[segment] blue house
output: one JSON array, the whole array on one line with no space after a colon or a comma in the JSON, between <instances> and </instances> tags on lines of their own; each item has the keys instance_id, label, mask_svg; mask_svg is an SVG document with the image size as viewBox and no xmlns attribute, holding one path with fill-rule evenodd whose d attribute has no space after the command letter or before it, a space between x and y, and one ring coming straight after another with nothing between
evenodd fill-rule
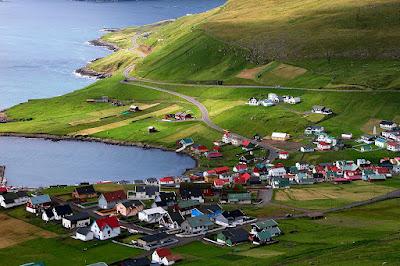
<instances>
[{"instance_id":1,"label":"blue house","mask_svg":"<svg viewBox=\"0 0 400 266\"><path fill-rule=\"evenodd\" d=\"M209 219L213 218L218 215L222 213L222 208L217 204L213 204L209 205L202 205L196 208L192 209L191 214L192 217L204 216L205 214Z\"/></svg>"}]
</instances>

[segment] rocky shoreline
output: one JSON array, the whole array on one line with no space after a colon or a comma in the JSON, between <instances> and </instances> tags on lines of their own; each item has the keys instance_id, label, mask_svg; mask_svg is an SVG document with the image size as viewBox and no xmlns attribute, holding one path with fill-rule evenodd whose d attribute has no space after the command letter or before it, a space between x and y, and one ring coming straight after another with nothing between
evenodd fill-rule
<instances>
[{"instance_id":1,"label":"rocky shoreline","mask_svg":"<svg viewBox=\"0 0 400 266\"><path fill-rule=\"evenodd\" d=\"M55 135L43 133L11 133L0 132L0 137L9 137L30 138L43 139L47 140L56 141L75 141L90 142L103 143L109 145L136 147L144 149L156 149L169 152L175 152L175 150L167 148L163 146L159 145L147 144L139 142L123 141L111 139L106 139L94 137L77 136L59 135ZM194 169L198 168L199 164L198 159L191 154L186 151L182 151L181 154L187 156L191 157L195 162L195 167L190 169L186 169L184 173L185 174Z\"/></svg>"},{"instance_id":2,"label":"rocky shoreline","mask_svg":"<svg viewBox=\"0 0 400 266\"><path fill-rule=\"evenodd\" d=\"M119 47L111 43L106 42L100 39L96 39L88 42L90 45L99 47L103 47L107 49L115 52L119 50Z\"/></svg>"},{"instance_id":3,"label":"rocky shoreline","mask_svg":"<svg viewBox=\"0 0 400 266\"><path fill-rule=\"evenodd\" d=\"M85 67L80 68L76 70L75 69L75 74L80 76L92 78L99 79L103 79L111 76L111 74L107 73L103 73L95 71L89 68L87 67L89 66L85 66Z\"/></svg>"}]
</instances>

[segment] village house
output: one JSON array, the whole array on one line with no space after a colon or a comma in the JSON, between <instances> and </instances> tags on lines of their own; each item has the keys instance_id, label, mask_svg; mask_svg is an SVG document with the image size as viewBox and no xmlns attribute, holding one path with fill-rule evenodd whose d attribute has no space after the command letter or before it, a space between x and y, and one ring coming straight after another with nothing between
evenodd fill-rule
<instances>
[{"instance_id":1,"label":"village house","mask_svg":"<svg viewBox=\"0 0 400 266\"><path fill-rule=\"evenodd\" d=\"M237 173L243 173L247 171L248 169L248 168L247 164L243 163L242 164L238 164L233 167L233 171Z\"/></svg>"},{"instance_id":2,"label":"village house","mask_svg":"<svg viewBox=\"0 0 400 266\"><path fill-rule=\"evenodd\" d=\"M278 158L282 160L287 160L289 157L289 152L285 151L280 151L278 154Z\"/></svg>"},{"instance_id":3,"label":"village house","mask_svg":"<svg viewBox=\"0 0 400 266\"><path fill-rule=\"evenodd\" d=\"M49 195L45 194L46 195L42 195L31 197L28 201L26 207L26 211L32 213L36 214L40 214L42 210L46 209L51 207L51 200Z\"/></svg>"},{"instance_id":4,"label":"village house","mask_svg":"<svg viewBox=\"0 0 400 266\"><path fill-rule=\"evenodd\" d=\"M174 191L168 192L163 192L165 191L161 192L156 196L156 197L152 205L152 207L161 207L166 209L167 208L172 206L176 204L177 200L177 197Z\"/></svg>"},{"instance_id":5,"label":"village house","mask_svg":"<svg viewBox=\"0 0 400 266\"><path fill-rule=\"evenodd\" d=\"M137 185L134 190L128 190L127 193L127 198L130 200L148 200L155 199L158 194L159 194L160 190L160 189L159 185Z\"/></svg>"},{"instance_id":6,"label":"village house","mask_svg":"<svg viewBox=\"0 0 400 266\"><path fill-rule=\"evenodd\" d=\"M55 206L52 210L54 215L54 219L56 220L60 220L64 217L68 216L73 215L73 212L69 204L65 204L63 205Z\"/></svg>"},{"instance_id":7,"label":"village house","mask_svg":"<svg viewBox=\"0 0 400 266\"><path fill-rule=\"evenodd\" d=\"M270 180L270 184L273 189L286 188L290 188L290 183L289 179L280 177L272 177Z\"/></svg>"},{"instance_id":8,"label":"village house","mask_svg":"<svg viewBox=\"0 0 400 266\"><path fill-rule=\"evenodd\" d=\"M386 148L387 144L387 139L386 139L382 137L377 137L379 138L376 138L374 142L375 146L382 148Z\"/></svg>"},{"instance_id":9,"label":"village house","mask_svg":"<svg viewBox=\"0 0 400 266\"><path fill-rule=\"evenodd\" d=\"M364 136L363 134L360 138L360 141L366 144L370 144L374 143L376 137L371 135L366 134Z\"/></svg>"},{"instance_id":10,"label":"village house","mask_svg":"<svg viewBox=\"0 0 400 266\"><path fill-rule=\"evenodd\" d=\"M180 212L181 215L184 216L190 215L193 209L199 206L200 206L200 202L199 202L196 200L180 200L174 207L175 210Z\"/></svg>"},{"instance_id":11,"label":"village house","mask_svg":"<svg viewBox=\"0 0 400 266\"><path fill-rule=\"evenodd\" d=\"M310 166L309 165L308 163L304 162L296 162L295 167L300 171L308 170Z\"/></svg>"},{"instance_id":12,"label":"village house","mask_svg":"<svg viewBox=\"0 0 400 266\"><path fill-rule=\"evenodd\" d=\"M310 153L315 151L315 150L313 146L308 145L306 146L301 146L300 148L300 152L305 153Z\"/></svg>"},{"instance_id":13,"label":"village house","mask_svg":"<svg viewBox=\"0 0 400 266\"><path fill-rule=\"evenodd\" d=\"M318 126L316 125L314 126L309 126L305 129L304 134L307 135L317 135L324 132L325 130L326 129L322 126Z\"/></svg>"},{"instance_id":14,"label":"village house","mask_svg":"<svg viewBox=\"0 0 400 266\"><path fill-rule=\"evenodd\" d=\"M116 213L120 215L126 217L136 216L138 213L144 209L144 205L141 201L137 200L124 200L126 201L119 202L116 206Z\"/></svg>"},{"instance_id":15,"label":"village house","mask_svg":"<svg viewBox=\"0 0 400 266\"><path fill-rule=\"evenodd\" d=\"M98 219L92 224L91 229L95 238L100 240L104 240L112 238L118 236L120 233L120 225L118 219L114 216L109 216L111 217L106 217Z\"/></svg>"},{"instance_id":16,"label":"village house","mask_svg":"<svg viewBox=\"0 0 400 266\"><path fill-rule=\"evenodd\" d=\"M295 180L297 184L302 185L310 185L315 183L315 179L314 181L313 176L306 172L300 172L295 175Z\"/></svg>"},{"instance_id":17,"label":"village house","mask_svg":"<svg viewBox=\"0 0 400 266\"><path fill-rule=\"evenodd\" d=\"M149 223L158 223L163 216L167 213L167 211L160 207L156 207L152 208L143 210L138 213L138 218L141 222L142 221Z\"/></svg>"},{"instance_id":18,"label":"village house","mask_svg":"<svg viewBox=\"0 0 400 266\"><path fill-rule=\"evenodd\" d=\"M282 101L283 101L283 97L276 95L278 94L273 93L269 93L268 95L268 99L276 103L278 103Z\"/></svg>"},{"instance_id":19,"label":"village house","mask_svg":"<svg viewBox=\"0 0 400 266\"><path fill-rule=\"evenodd\" d=\"M292 104L297 104L301 102L301 98L299 97L287 96L283 96L283 100L285 103Z\"/></svg>"},{"instance_id":20,"label":"village house","mask_svg":"<svg viewBox=\"0 0 400 266\"><path fill-rule=\"evenodd\" d=\"M341 136L342 139L345 140L349 140L353 138L353 134L351 133L342 133Z\"/></svg>"},{"instance_id":21,"label":"village house","mask_svg":"<svg viewBox=\"0 0 400 266\"><path fill-rule=\"evenodd\" d=\"M217 238L217 242L220 243L224 244L230 247L234 246L241 243L248 242L249 238L249 234L245 229L241 228L228 228L218 233Z\"/></svg>"},{"instance_id":22,"label":"village house","mask_svg":"<svg viewBox=\"0 0 400 266\"><path fill-rule=\"evenodd\" d=\"M147 178L144 180L144 184L147 185L158 186L159 184L159 182L157 178Z\"/></svg>"},{"instance_id":23,"label":"village house","mask_svg":"<svg viewBox=\"0 0 400 266\"><path fill-rule=\"evenodd\" d=\"M90 227L80 227L76 230L75 237L77 239L83 241L88 241L93 240L94 236L93 232L92 232Z\"/></svg>"},{"instance_id":24,"label":"village house","mask_svg":"<svg viewBox=\"0 0 400 266\"><path fill-rule=\"evenodd\" d=\"M384 181L386 180L386 176L383 174L376 173L374 170L368 169L363 169L362 172L362 180L370 182L380 181Z\"/></svg>"},{"instance_id":25,"label":"village house","mask_svg":"<svg viewBox=\"0 0 400 266\"><path fill-rule=\"evenodd\" d=\"M159 222L160 225L169 229L173 229L172 230L176 229L180 229L181 225L185 219L184 218L179 211L168 210L168 212L163 216L161 218Z\"/></svg>"},{"instance_id":26,"label":"village house","mask_svg":"<svg viewBox=\"0 0 400 266\"><path fill-rule=\"evenodd\" d=\"M95 198L98 196L97 193L94 188L93 185L88 185L86 186L76 187L72 193L72 197L79 200L84 201L88 199Z\"/></svg>"},{"instance_id":27,"label":"village house","mask_svg":"<svg viewBox=\"0 0 400 266\"><path fill-rule=\"evenodd\" d=\"M400 131L385 131L381 133L382 137L384 137L393 141L400 142Z\"/></svg>"},{"instance_id":28,"label":"village house","mask_svg":"<svg viewBox=\"0 0 400 266\"><path fill-rule=\"evenodd\" d=\"M272 235L269 230L263 230L265 231L258 232L254 234L250 234L249 239L255 245L262 245L266 244L271 243L274 241Z\"/></svg>"},{"instance_id":29,"label":"village house","mask_svg":"<svg viewBox=\"0 0 400 266\"><path fill-rule=\"evenodd\" d=\"M99 198L98 200L98 204L99 208L104 209L109 209L114 208L117 203L123 201L127 199L127 196L124 190L116 190L118 191L106 192L102 193Z\"/></svg>"},{"instance_id":30,"label":"village house","mask_svg":"<svg viewBox=\"0 0 400 266\"><path fill-rule=\"evenodd\" d=\"M130 105L129 110L131 112L138 112L142 110L140 109L139 106L134 105Z\"/></svg>"},{"instance_id":31,"label":"village house","mask_svg":"<svg viewBox=\"0 0 400 266\"><path fill-rule=\"evenodd\" d=\"M167 245L174 242L173 239L173 235L170 235L165 232L159 232L161 233L157 233L143 236L139 238L138 238L136 242L137 246L144 248L145 250L149 250L155 248Z\"/></svg>"},{"instance_id":32,"label":"village house","mask_svg":"<svg viewBox=\"0 0 400 266\"><path fill-rule=\"evenodd\" d=\"M188 147L194 144L194 140L191 138L183 138L185 139L181 139L178 143L180 145L182 146L180 147Z\"/></svg>"},{"instance_id":33,"label":"village house","mask_svg":"<svg viewBox=\"0 0 400 266\"><path fill-rule=\"evenodd\" d=\"M86 227L90 225L90 218L88 214L89 213L83 212L80 213L68 216L63 217L62 219L62 223L63 227L68 228L66 229L71 229L83 227Z\"/></svg>"},{"instance_id":34,"label":"village house","mask_svg":"<svg viewBox=\"0 0 400 266\"><path fill-rule=\"evenodd\" d=\"M249 140L245 139L247 140L243 140L242 143L242 150L247 151L251 151L255 149L256 147L257 149L257 144L255 144Z\"/></svg>"},{"instance_id":35,"label":"village house","mask_svg":"<svg viewBox=\"0 0 400 266\"><path fill-rule=\"evenodd\" d=\"M228 203L241 204L251 204L251 193L245 192L241 193L228 193L227 197L227 201ZM221 198L221 203L223 203L222 199Z\"/></svg>"},{"instance_id":36,"label":"village house","mask_svg":"<svg viewBox=\"0 0 400 266\"><path fill-rule=\"evenodd\" d=\"M192 146L191 149L194 153L198 155L201 154L208 152L209 152L209 149L204 145L196 145L196 144Z\"/></svg>"},{"instance_id":37,"label":"village house","mask_svg":"<svg viewBox=\"0 0 400 266\"><path fill-rule=\"evenodd\" d=\"M395 152L399 152L400 150L400 144L399 142L395 142L391 141L387 143L387 150Z\"/></svg>"},{"instance_id":38,"label":"village house","mask_svg":"<svg viewBox=\"0 0 400 266\"><path fill-rule=\"evenodd\" d=\"M204 203L204 200L202 190L200 187L194 184L190 186L183 186L181 185L179 189L179 192L181 199L186 200L195 200L199 202L200 203Z\"/></svg>"},{"instance_id":39,"label":"village house","mask_svg":"<svg viewBox=\"0 0 400 266\"><path fill-rule=\"evenodd\" d=\"M253 106L258 106L259 104L258 98L257 100L255 97L252 97L248 99L248 105Z\"/></svg>"},{"instance_id":40,"label":"village house","mask_svg":"<svg viewBox=\"0 0 400 266\"><path fill-rule=\"evenodd\" d=\"M42 220L46 222L46 223L55 219L54 217L54 213L52 209L51 208L47 208L47 209L42 210L42 217L41 215Z\"/></svg>"},{"instance_id":41,"label":"village house","mask_svg":"<svg viewBox=\"0 0 400 266\"><path fill-rule=\"evenodd\" d=\"M317 144L317 148L319 151L323 151L330 150L332 148L331 144L323 141L319 141Z\"/></svg>"},{"instance_id":42,"label":"village house","mask_svg":"<svg viewBox=\"0 0 400 266\"><path fill-rule=\"evenodd\" d=\"M213 181L213 186L216 188L221 188L226 185L230 183L231 181L228 179L217 179Z\"/></svg>"},{"instance_id":43,"label":"village house","mask_svg":"<svg viewBox=\"0 0 400 266\"><path fill-rule=\"evenodd\" d=\"M286 140L290 139L290 135L287 133L278 132L274 132L271 134L271 138L272 140L281 141L288 141Z\"/></svg>"},{"instance_id":44,"label":"village house","mask_svg":"<svg viewBox=\"0 0 400 266\"><path fill-rule=\"evenodd\" d=\"M182 260L182 258L180 255L176 255L172 254L171 250L167 248L157 248L152 254L152 263L160 265L171 265L178 261Z\"/></svg>"},{"instance_id":45,"label":"village house","mask_svg":"<svg viewBox=\"0 0 400 266\"><path fill-rule=\"evenodd\" d=\"M220 152L216 151L210 151L212 152L207 152L203 155L205 155L207 159L216 159L224 157L222 156L224 155Z\"/></svg>"},{"instance_id":46,"label":"village house","mask_svg":"<svg viewBox=\"0 0 400 266\"><path fill-rule=\"evenodd\" d=\"M222 166L224 167L219 167L214 169L203 172L203 177L206 177L210 175L220 175L226 173L230 171L230 168L226 166Z\"/></svg>"},{"instance_id":47,"label":"village house","mask_svg":"<svg viewBox=\"0 0 400 266\"><path fill-rule=\"evenodd\" d=\"M214 225L209 218L205 215L201 216L193 217L189 217L182 223L181 227L182 231L186 234L200 234L205 233Z\"/></svg>"},{"instance_id":48,"label":"village house","mask_svg":"<svg viewBox=\"0 0 400 266\"><path fill-rule=\"evenodd\" d=\"M252 228L250 234L256 234L263 231L267 230L270 231L272 237L278 236L282 233L278 226L277 222L274 220L272 219L268 219L270 220L261 221L251 224Z\"/></svg>"},{"instance_id":49,"label":"village house","mask_svg":"<svg viewBox=\"0 0 400 266\"><path fill-rule=\"evenodd\" d=\"M382 120L379 125L380 127L381 128L385 130L392 130L396 128L397 126L397 124L395 122L386 120Z\"/></svg>"},{"instance_id":50,"label":"village house","mask_svg":"<svg viewBox=\"0 0 400 266\"><path fill-rule=\"evenodd\" d=\"M222 213L222 207L217 204L210 204L206 205L202 205L195 208L191 210L191 216L194 217L205 215L211 219L218 215Z\"/></svg>"},{"instance_id":51,"label":"village house","mask_svg":"<svg viewBox=\"0 0 400 266\"><path fill-rule=\"evenodd\" d=\"M270 107L275 105L275 102L269 99L263 99L262 101L261 99L258 103L258 105L261 105L265 107Z\"/></svg>"},{"instance_id":52,"label":"village house","mask_svg":"<svg viewBox=\"0 0 400 266\"><path fill-rule=\"evenodd\" d=\"M191 119L193 118L192 114L185 112L179 112L174 115L175 120L181 121L182 119L182 121L186 120Z\"/></svg>"},{"instance_id":53,"label":"village house","mask_svg":"<svg viewBox=\"0 0 400 266\"><path fill-rule=\"evenodd\" d=\"M247 218L247 217L241 210L237 209L235 210L229 211L225 211L218 215L214 218L216 224L226 227L235 227L244 223Z\"/></svg>"},{"instance_id":54,"label":"village house","mask_svg":"<svg viewBox=\"0 0 400 266\"><path fill-rule=\"evenodd\" d=\"M239 157L239 162L243 163L250 164L255 162L255 157L253 155L249 154L245 154Z\"/></svg>"},{"instance_id":55,"label":"village house","mask_svg":"<svg viewBox=\"0 0 400 266\"><path fill-rule=\"evenodd\" d=\"M280 177L286 175L286 173L287 173L285 168L283 167L275 167L277 168L272 168L268 170L268 176L273 177Z\"/></svg>"},{"instance_id":56,"label":"village house","mask_svg":"<svg viewBox=\"0 0 400 266\"><path fill-rule=\"evenodd\" d=\"M28 194L24 191L20 191L16 192L8 192L1 194L0 195L0 206L6 209L22 205L26 204L29 200L29 198Z\"/></svg>"},{"instance_id":57,"label":"village house","mask_svg":"<svg viewBox=\"0 0 400 266\"><path fill-rule=\"evenodd\" d=\"M314 113L326 115L331 115L333 113L331 109L324 106L313 106L311 112Z\"/></svg>"},{"instance_id":58,"label":"village house","mask_svg":"<svg viewBox=\"0 0 400 266\"><path fill-rule=\"evenodd\" d=\"M159 184L164 186L168 186L176 184L175 183L175 181L173 177L171 176L167 176L169 177L164 177L159 179Z\"/></svg>"}]
</instances>

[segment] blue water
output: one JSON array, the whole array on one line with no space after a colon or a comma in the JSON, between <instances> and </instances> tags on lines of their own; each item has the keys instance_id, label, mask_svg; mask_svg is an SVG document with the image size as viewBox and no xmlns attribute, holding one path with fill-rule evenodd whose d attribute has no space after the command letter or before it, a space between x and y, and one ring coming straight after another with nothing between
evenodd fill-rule
<instances>
[{"instance_id":1,"label":"blue water","mask_svg":"<svg viewBox=\"0 0 400 266\"><path fill-rule=\"evenodd\" d=\"M135 179L143 179L149 177L178 176L184 173L186 169L195 167L195 162L191 157L172 152L168 152L155 149L144 150L139 148L122 146L108 145L101 143L80 142L72 141L60 141L56 142L40 139L31 139L8 137L0 137L0 165L6 165L6 176L8 180L8 185L35 187L59 184L76 184L84 181L93 183L105 180L118 181L123 180L131 181Z\"/></svg>"},{"instance_id":2,"label":"blue water","mask_svg":"<svg viewBox=\"0 0 400 266\"><path fill-rule=\"evenodd\" d=\"M98 3L90 1L50 0L8 0L0 2L0 110L32 98L41 98L61 95L89 84L94 81L86 78L78 78L73 74L74 70L84 65L91 60L105 55L110 52L100 48L95 48L86 44L88 40L94 39L101 35L100 29L104 27L121 27L133 25L141 25L194 13L202 12L223 4L223 0L146 0L115 2Z\"/></svg>"}]
</instances>

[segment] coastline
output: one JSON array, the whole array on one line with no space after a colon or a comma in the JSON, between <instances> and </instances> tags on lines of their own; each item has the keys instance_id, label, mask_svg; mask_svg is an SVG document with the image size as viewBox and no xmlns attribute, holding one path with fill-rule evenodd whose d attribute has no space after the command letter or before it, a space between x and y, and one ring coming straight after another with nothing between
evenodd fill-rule
<instances>
[{"instance_id":1,"label":"coastline","mask_svg":"<svg viewBox=\"0 0 400 266\"><path fill-rule=\"evenodd\" d=\"M111 139L106 139L95 137L81 137L77 136L57 135L50 134L44 133L12 133L0 132L0 137L11 137L26 138L41 139L53 141L65 141L88 142L103 143L103 144L119 146L134 147L145 149L155 149L167 152L176 152L174 149L165 147L160 145L142 143L142 142L123 141ZM187 174L190 171L197 169L199 166L199 160L194 156L184 149L182 152L176 153L184 156L188 156L195 161L195 166L192 168L185 169L183 175Z\"/></svg>"}]
</instances>

